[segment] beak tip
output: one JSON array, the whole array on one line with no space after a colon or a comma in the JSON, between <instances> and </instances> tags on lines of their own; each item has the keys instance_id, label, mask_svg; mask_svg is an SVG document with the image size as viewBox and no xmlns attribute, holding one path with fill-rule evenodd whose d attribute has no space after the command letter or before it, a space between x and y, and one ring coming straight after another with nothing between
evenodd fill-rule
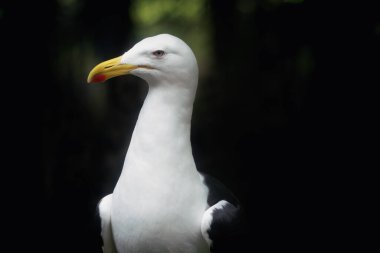
<instances>
[{"instance_id":1,"label":"beak tip","mask_svg":"<svg viewBox=\"0 0 380 253\"><path fill-rule=\"evenodd\" d=\"M97 83L104 82L106 79L106 75L102 74L98 74L94 76L89 76L87 79L87 83L89 84L93 83Z\"/></svg>"}]
</instances>

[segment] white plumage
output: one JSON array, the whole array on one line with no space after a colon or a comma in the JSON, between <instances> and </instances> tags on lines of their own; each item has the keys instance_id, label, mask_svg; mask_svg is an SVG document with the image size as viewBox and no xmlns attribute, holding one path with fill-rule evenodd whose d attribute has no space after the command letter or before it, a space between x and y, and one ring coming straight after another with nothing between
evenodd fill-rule
<instances>
[{"instance_id":1,"label":"white plumage","mask_svg":"<svg viewBox=\"0 0 380 253\"><path fill-rule=\"evenodd\" d=\"M213 240L210 236L214 210L221 210L231 203L221 199L210 203L211 191L203 176L197 171L193 157L190 140L191 117L198 79L198 69L196 59L192 51L182 40L170 35L164 34L143 39L122 56L98 65L89 75L89 82L103 81L115 76L128 73L138 76L147 81L149 90L135 127L121 174L113 193L102 199L99 205L99 211L102 223L103 252L108 253L114 252L123 253L208 253Z\"/></svg>"}]
</instances>

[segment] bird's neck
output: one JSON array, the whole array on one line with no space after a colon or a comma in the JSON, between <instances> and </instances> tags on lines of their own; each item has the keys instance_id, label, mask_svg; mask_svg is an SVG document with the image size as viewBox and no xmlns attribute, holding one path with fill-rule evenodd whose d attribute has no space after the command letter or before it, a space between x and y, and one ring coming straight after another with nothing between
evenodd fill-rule
<instances>
[{"instance_id":1,"label":"bird's neck","mask_svg":"<svg viewBox=\"0 0 380 253\"><path fill-rule=\"evenodd\" d=\"M196 170L192 153L190 140L191 120L195 91L179 85L163 84L157 85L149 85L149 91L139 115L132 137L131 142L126 157L121 177L128 177L132 175L154 175L163 179L184 173L194 173Z\"/></svg>"}]
</instances>

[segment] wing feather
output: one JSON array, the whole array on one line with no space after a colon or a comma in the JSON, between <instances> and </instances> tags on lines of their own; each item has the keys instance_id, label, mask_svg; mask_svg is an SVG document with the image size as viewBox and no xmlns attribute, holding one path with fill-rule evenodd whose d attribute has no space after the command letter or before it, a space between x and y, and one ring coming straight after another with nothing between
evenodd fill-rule
<instances>
[{"instance_id":1,"label":"wing feather","mask_svg":"<svg viewBox=\"0 0 380 253\"><path fill-rule=\"evenodd\" d=\"M234 252L234 245L243 231L243 227L242 220L243 216L242 209L236 197L219 181L207 175L202 175L204 178L204 182L209 189L208 202L209 207L205 212L202 219L201 230L203 236L207 243L209 244L211 252Z\"/></svg>"},{"instance_id":2,"label":"wing feather","mask_svg":"<svg viewBox=\"0 0 380 253\"><path fill-rule=\"evenodd\" d=\"M110 194L106 196L100 201L98 206L99 214L101 221L101 235L103 242L103 253L117 253L113 238L111 220L111 214L112 198L112 194Z\"/></svg>"}]
</instances>

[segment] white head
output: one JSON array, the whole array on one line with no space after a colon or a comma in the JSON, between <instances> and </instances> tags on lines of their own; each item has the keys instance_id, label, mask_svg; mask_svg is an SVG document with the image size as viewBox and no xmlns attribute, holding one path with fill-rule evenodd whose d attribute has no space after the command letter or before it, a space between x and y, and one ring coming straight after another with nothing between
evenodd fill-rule
<instances>
[{"instance_id":1,"label":"white head","mask_svg":"<svg viewBox=\"0 0 380 253\"><path fill-rule=\"evenodd\" d=\"M88 77L88 83L102 82L116 76L131 74L140 77L145 80L151 85L162 85L193 86L188 88L196 88L198 76L198 68L195 56L187 44L177 37L167 34L161 34L156 36L146 38L136 44L128 51L121 56L101 63L94 68L90 73Z\"/></svg>"}]
</instances>

